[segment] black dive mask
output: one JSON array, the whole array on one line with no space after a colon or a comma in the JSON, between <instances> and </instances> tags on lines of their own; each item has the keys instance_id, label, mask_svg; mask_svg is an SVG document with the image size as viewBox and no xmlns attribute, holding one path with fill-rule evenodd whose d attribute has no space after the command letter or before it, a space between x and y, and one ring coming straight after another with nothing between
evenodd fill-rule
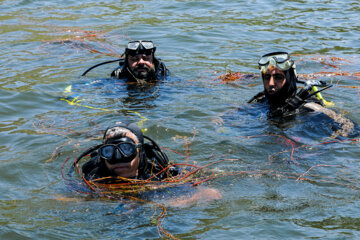
<instances>
[{"instance_id":1,"label":"black dive mask","mask_svg":"<svg viewBox=\"0 0 360 240\"><path fill-rule=\"evenodd\" d=\"M141 54L150 55L155 52L156 48L153 43L152 41L146 40L140 40L136 41L133 41L129 42L125 52L127 55L136 56L134 55Z\"/></svg>"},{"instance_id":2,"label":"black dive mask","mask_svg":"<svg viewBox=\"0 0 360 240\"><path fill-rule=\"evenodd\" d=\"M123 163L131 162L136 156L137 154L137 148L140 148L141 144L135 144L133 140L127 137L122 137L124 138L116 139L109 144L105 144L98 149L98 152L101 158L105 160L110 164Z\"/></svg>"}]
</instances>

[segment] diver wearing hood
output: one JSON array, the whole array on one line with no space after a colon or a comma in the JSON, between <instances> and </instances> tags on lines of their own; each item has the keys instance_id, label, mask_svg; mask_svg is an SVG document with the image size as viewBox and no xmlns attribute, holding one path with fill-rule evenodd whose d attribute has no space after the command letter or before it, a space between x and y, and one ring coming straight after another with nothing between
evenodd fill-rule
<instances>
[{"instance_id":1,"label":"diver wearing hood","mask_svg":"<svg viewBox=\"0 0 360 240\"><path fill-rule=\"evenodd\" d=\"M306 102L315 102L318 104L323 105L322 101L310 95L307 89L303 91L297 92L297 86L296 84L298 81L296 73L296 67L294 61L290 58L288 53L284 52L274 52L263 55L258 62L264 87L264 90L253 97L249 102L250 103L254 101L261 102L266 102L270 108L270 116L287 115L294 111L299 111Z\"/></svg>"},{"instance_id":2,"label":"diver wearing hood","mask_svg":"<svg viewBox=\"0 0 360 240\"><path fill-rule=\"evenodd\" d=\"M333 85L327 85L326 82L313 80L301 81L297 79L295 64L287 52L274 52L263 55L258 62L264 86L264 91L260 92L247 102L263 102L269 104L269 117L283 117L294 116L295 114L314 111L323 113L334 120L340 126L333 136L334 137L339 135L347 137L354 129L355 124L350 120L332 110L325 108L334 104L332 102L328 102L321 96L320 92L332 86ZM298 82L305 85L298 91L296 84ZM322 89L318 91L317 87L322 87Z\"/></svg>"},{"instance_id":3,"label":"diver wearing hood","mask_svg":"<svg viewBox=\"0 0 360 240\"><path fill-rule=\"evenodd\" d=\"M119 124L109 128L105 131L102 144L92 147L81 155L76 162L79 162L82 157L90 155L91 159L82 166L83 177L88 180L92 180L105 177L110 177L114 178L118 177L131 178L145 180L153 176L152 180L160 180L169 177L176 176L178 173L178 167L172 166L165 171L162 171L170 165L167 155L162 151L155 141L148 137L143 135L141 130L136 124L133 123L129 124Z\"/></svg>"},{"instance_id":4,"label":"diver wearing hood","mask_svg":"<svg viewBox=\"0 0 360 240\"><path fill-rule=\"evenodd\" d=\"M152 41L144 40L139 40L137 41L130 41L125 49L125 58L120 61L119 64L120 66L111 73L111 77L115 77L121 79L126 79L132 81L143 80L147 82L158 80L163 80L169 75L169 71L161 60L155 57L155 53L156 49Z\"/></svg>"},{"instance_id":5,"label":"diver wearing hood","mask_svg":"<svg viewBox=\"0 0 360 240\"><path fill-rule=\"evenodd\" d=\"M151 138L144 136L140 128L135 123L129 124L118 124L107 129L104 134L103 143L93 147L84 152L75 160L74 165L77 168L79 162L86 156L90 155L91 159L82 165L82 177L88 181L95 181L104 184L110 184L124 182L133 182L133 179L157 181L165 180L164 183L170 183L167 178L179 176L181 171L175 164L170 164L166 155L155 142ZM184 190L188 190L187 194L183 195L174 199L169 199L167 203L173 206L184 206L199 201L209 201L219 199L222 197L219 191L213 188L205 187L193 188L192 184L186 185ZM189 172L183 177L189 176Z\"/></svg>"},{"instance_id":6,"label":"diver wearing hood","mask_svg":"<svg viewBox=\"0 0 360 240\"><path fill-rule=\"evenodd\" d=\"M264 89L264 93L269 102L273 106L281 106L285 104L286 99L293 97L296 93L297 88L296 84L297 80L295 66L294 62L290 59L286 59L286 54L281 52L277 52L277 57L271 57L274 53L267 54L263 56L259 63L261 70L261 74L265 88L265 83L269 84L270 78L274 77L274 86L279 80L283 82L285 76L285 81L283 85L280 89L274 89L273 85L269 86ZM276 76L272 76L273 73Z\"/></svg>"},{"instance_id":7,"label":"diver wearing hood","mask_svg":"<svg viewBox=\"0 0 360 240\"><path fill-rule=\"evenodd\" d=\"M119 62L119 66L111 73L111 77L113 77L121 79L125 79L130 82L151 82L159 80L163 80L170 75L170 71L166 67L164 63L158 58L155 57L155 53L156 49L152 41L146 40L138 40L136 41L130 41L125 49L125 51L122 55L123 58L102 62L91 67L84 71L81 76L86 76L86 74L95 68L110 63Z\"/></svg>"}]
</instances>

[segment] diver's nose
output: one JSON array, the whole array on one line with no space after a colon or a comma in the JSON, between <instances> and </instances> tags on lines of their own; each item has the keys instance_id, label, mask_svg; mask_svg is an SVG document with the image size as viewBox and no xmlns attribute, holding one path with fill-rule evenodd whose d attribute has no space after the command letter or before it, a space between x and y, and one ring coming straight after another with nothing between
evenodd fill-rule
<instances>
[{"instance_id":1,"label":"diver's nose","mask_svg":"<svg viewBox=\"0 0 360 240\"><path fill-rule=\"evenodd\" d=\"M275 86L275 81L273 75L271 75L269 82L269 86Z\"/></svg>"},{"instance_id":2,"label":"diver's nose","mask_svg":"<svg viewBox=\"0 0 360 240\"><path fill-rule=\"evenodd\" d=\"M145 55L140 55L138 63L140 64L144 64L145 61L144 58Z\"/></svg>"}]
</instances>

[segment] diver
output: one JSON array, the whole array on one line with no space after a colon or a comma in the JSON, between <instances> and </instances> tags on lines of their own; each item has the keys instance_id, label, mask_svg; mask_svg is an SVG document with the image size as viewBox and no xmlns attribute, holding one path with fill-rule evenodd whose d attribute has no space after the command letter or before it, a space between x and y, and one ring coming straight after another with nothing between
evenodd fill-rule
<instances>
[{"instance_id":1,"label":"diver","mask_svg":"<svg viewBox=\"0 0 360 240\"><path fill-rule=\"evenodd\" d=\"M93 69L102 65L116 62L120 65L111 72L111 77L103 78L83 79L79 82L68 85L65 89L64 96L59 99L66 101L71 105L75 105L92 109L98 109L108 111L113 111L114 106L108 105L106 110L103 105L104 98L111 99L111 103L116 103L115 107L118 107L117 103L120 101L122 105L126 107L130 105L130 109L135 104L140 104L147 108L151 108L155 106L154 102L160 94L161 84L157 84L163 82L170 76L170 72L159 58L155 57L156 48L152 41L141 40L139 41L133 41L129 42L123 54L124 58L103 62L95 65L86 70L81 76L84 76Z\"/></svg>"},{"instance_id":2,"label":"diver","mask_svg":"<svg viewBox=\"0 0 360 240\"><path fill-rule=\"evenodd\" d=\"M141 83L148 82L152 82L160 80L164 80L170 75L170 71L166 67L165 65L159 58L155 57L155 53L156 49L153 42L148 40L137 40L135 41L130 41L127 46L123 55L124 57L120 59L109 61L103 62L91 67L84 72L81 76L85 76L88 72L97 67L102 65L115 62L119 62L119 66L111 72L111 77L121 79L125 79L129 82L136 82Z\"/></svg>"},{"instance_id":3,"label":"diver","mask_svg":"<svg viewBox=\"0 0 360 240\"><path fill-rule=\"evenodd\" d=\"M341 135L346 137L354 130L354 123L350 120L328 108L325 106L329 106L333 103L325 101L320 92L332 86L325 83L327 82L313 80L303 81L298 80L296 72L296 65L287 52L272 52L262 56L258 62L263 82L264 90L259 93L249 100L248 103L257 102L266 103L269 107L269 117L272 118L278 117L282 118L287 117L291 117L300 113L316 111L323 113L331 118L340 125L340 129L336 131L336 135ZM304 84L304 87L298 90L297 86L297 82ZM316 87L324 87L320 90Z\"/></svg>"},{"instance_id":4,"label":"diver","mask_svg":"<svg viewBox=\"0 0 360 240\"><path fill-rule=\"evenodd\" d=\"M82 165L82 176L88 181L97 181L101 183L119 183L119 181L131 182L132 179L136 180L159 181L180 175L182 170L174 164L170 164L168 157L161 149L154 140L144 135L139 127L134 123L126 124L120 123L106 129L103 138L103 143L95 146L82 153L75 161L74 165L77 166L80 160L86 156L90 155L91 159ZM202 201L209 201L219 199L222 197L217 189L206 187L192 187L189 194L167 201L173 206L183 206L192 203ZM171 182L170 179L167 183Z\"/></svg>"},{"instance_id":5,"label":"diver","mask_svg":"<svg viewBox=\"0 0 360 240\"><path fill-rule=\"evenodd\" d=\"M179 169L175 166L171 166L167 168L170 164L167 156L160 148L155 141L148 137L143 135L142 131L135 123L127 124L121 123L107 129L104 134L103 139L103 143L91 148L80 156L84 156L90 154L91 159L82 166L82 171L85 179L90 180L106 177L111 177L115 178L118 176L126 178L130 178L144 180L149 179L151 176L153 180L161 180L161 179L175 176L179 173ZM144 139L149 141L145 143Z\"/></svg>"}]
</instances>

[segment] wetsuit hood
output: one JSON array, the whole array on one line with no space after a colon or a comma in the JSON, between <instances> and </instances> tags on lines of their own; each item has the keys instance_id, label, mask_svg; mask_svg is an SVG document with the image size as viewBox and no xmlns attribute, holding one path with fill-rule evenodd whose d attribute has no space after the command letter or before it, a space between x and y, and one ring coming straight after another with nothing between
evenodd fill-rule
<instances>
[{"instance_id":1,"label":"wetsuit hood","mask_svg":"<svg viewBox=\"0 0 360 240\"><path fill-rule=\"evenodd\" d=\"M297 90L297 88L296 84L297 78L295 72L293 68L289 68L291 69L282 72L286 75L286 80L285 84L279 91L274 94L270 95L266 90L264 91L265 95L268 100L270 105L274 107L279 107L285 104L286 99L295 95ZM263 77L263 72L262 74L262 79Z\"/></svg>"},{"instance_id":2,"label":"wetsuit hood","mask_svg":"<svg viewBox=\"0 0 360 240\"><path fill-rule=\"evenodd\" d=\"M143 144L144 142L144 137L142 132L140 128L134 123L127 124L123 123L119 123L114 126L107 128L104 134L103 140L105 144L106 143L111 139L121 138L125 136L123 135L127 130L133 133L138 139L140 144Z\"/></svg>"}]
</instances>

